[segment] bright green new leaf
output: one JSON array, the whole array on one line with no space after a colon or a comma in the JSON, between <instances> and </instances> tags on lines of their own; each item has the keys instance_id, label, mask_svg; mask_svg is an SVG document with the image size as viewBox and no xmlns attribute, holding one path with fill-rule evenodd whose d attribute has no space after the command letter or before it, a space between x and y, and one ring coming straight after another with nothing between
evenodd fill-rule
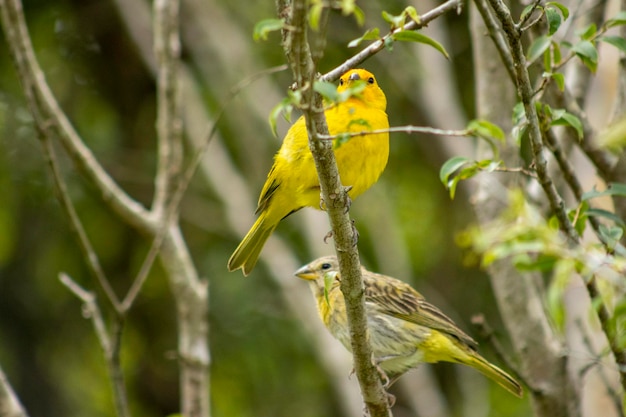
<instances>
[{"instance_id":1,"label":"bright green new leaf","mask_svg":"<svg viewBox=\"0 0 626 417\"><path fill-rule=\"evenodd\" d=\"M406 19L406 15L403 13L399 15L393 15L383 10L382 15L383 19L389 23L390 23L392 29L402 27Z\"/></svg>"},{"instance_id":2,"label":"bright green new leaf","mask_svg":"<svg viewBox=\"0 0 626 417\"><path fill-rule=\"evenodd\" d=\"M599 38L599 40L605 42L614 46L623 52L626 53L626 38L619 36L604 36Z\"/></svg>"},{"instance_id":3,"label":"bright green new leaf","mask_svg":"<svg viewBox=\"0 0 626 417\"><path fill-rule=\"evenodd\" d=\"M527 54L527 58L528 64L532 63L535 61L549 48L552 41L550 37L546 35L543 35L536 38L533 42L528 49Z\"/></svg>"},{"instance_id":4,"label":"bright green new leaf","mask_svg":"<svg viewBox=\"0 0 626 417\"><path fill-rule=\"evenodd\" d=\"M597 32L597 27L595 23L591 23L586 27L577 31L576 34L581 37L582 40L589 40L594 37Z\"/></svg>"},{"instance_id":5,"label":"bright green new leaf","mask_svg":"<svg viewBox=\"0 0 626 417\"><path fill-rule=\"evenodd\" d=\"M310 9L309 14L309 24L312 29L316 31L319 29L319 23L324 6L324 4L320 1L314 1Z\"/></svg>"},{"instance_id":6,"label":"bright green new leaf","mask_svg":"<svg viewBox=\"0 0 626 417\"><path fill-rule=\"evenodd\" d=\"M253 33L253 39L256 41L262 40L266 40L270 32L277 31L282 29L284 25L284 19L266 19L256 23Z\"/></svg>"},{"instance_id":7,"label":"bright green new leaf","mask_svg":"<svg viewBox=\"0 0 626 417\"><path fill-rule=\"evenodd\" d=\"M503 143L505 142L505 135L502 129L498 126L488 121L480 119L474 119L467 124L467 129L471 131L474 135L480 136L484 138L491 138Z\"/></svg>"},{"instance_id":8,"label":"bright green new leaf","mask_svg":"<svg viewBox=\"0 0 626 417\"><path fill-rule=\"evenodd\" d=\"M392 34L392 38L397 41L409 41L421 43L429 45L433 47L443 54L446 59L449 59L449 55L445 49L440 43L433 39L421 33L414 31L400 31Z\"/></svg>"},{"instance_id":9,"label":"bright green new leaf","mask_svg":"<svg viewBox=\"0 0 626 417\"><path fill-rule=\"evenodd\" d=\"M602 132L598 141L602 146L609 149L619 153L626 147L626 117L622 117L621 119L615 122L604 131Z\"/></svg>"},{"instance_id":10,"label":"bright green new leaf","mask_svg":"<svg viewBox=\"0 0 626 417\"><path fill-rule=\"evenodd\" d=\"M374 28L365 32L364 35L349 42L347 46L350 48L355 47L359 45L364 41L371 40L379 40L380 38L380 32L378 28Z\"/></svg>"}]
</instances>

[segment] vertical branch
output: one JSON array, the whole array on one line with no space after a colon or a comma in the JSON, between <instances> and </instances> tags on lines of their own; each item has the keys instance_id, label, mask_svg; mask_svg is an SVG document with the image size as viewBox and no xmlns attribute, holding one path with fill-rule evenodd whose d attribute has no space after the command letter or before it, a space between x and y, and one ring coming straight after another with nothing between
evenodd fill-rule
<instances>
[{"instance_id":1,"label":"vertical branch","mask_svg":"<svg viewBox=\"0 0 626 417\"><path fill-rule=\"evenodd\" d=\"M152 210L161 215L173 191L175 179L181 171L182 149L181 93L178 72L180 53L179 24L179 0L155 0L154 5L154 50L156 58L157 68L157 129L158 151L157 172L155 178L155 191Z\"/></svg>"},{"instance_id":2,"label":"vertical branch","mask_svg":"<svg viewBox=\"0 0 626 417\"><path fill-rule=\"evenodd\" d=\"M372 352L368 337L364 298L364 288L361 275L358 251L355 244L357 237L347 210L349 203L347 189L341 183L332 147L332 142L319 140L317 135L329 135L324 114L322 97L313 90L316 71L316 62L323 52L319 50L311 51L307 34L308 24L307 15L308 3L304 0L295 0L290 4L292 10L287 16L283 16L284 9L279 9L280 17L286 17L289 29L284 32L284 47L298 87L303 93L303 112L305 117L310 147L318 174L322 194L333 232L333 237L342 275L341 290L345 298L354 362L354 367L361 389L366 407L371 417L388 416L392 414L388 407L386 394L383 389L377 370L372 361ZM327 11L323 11L320 21L320 27L312 44L319 49L323 44L322 38L325 34ZM285 7L286 3L279 3L279 7Z\"/></svg>"},{"instance_id":3,"label":"vertical branch","mask_svg":"<svg viewBox=\"0 0 626 417\"><path fill-rule=\"evenodd\" d=\"M491 263L487 270L502 319L520 363L520 375L529 385L533 409L537 417L562 417L579 415L580 409L574 383L567 371L568 359L565 348L553 329L542 305L543 295L537 283L542 279L538 273L521 273L507 259ZM511 129L511 110L516 100L515 91L510 82L511 73L492 59L496 47L504 57L503 64L514 61L500 25L484 22L485 15L493 17L492 12L484 0L475 0L480 17L474 8L470 9L470 16L476 83L476 104L478 116L495 123L507 131ZM493 174L477 176L478 187L474 194L473 202L479 223L487 224L499 217L505 209L506 194L510 188L523 186L520 178L510 174L500 175ZM520 162L519 149L510 141L502 145L501 155L506 166L517 166ZM484 35L485 29L489 31L491 38L503 40L493 45ZM488 153L477 157L481 159L491 154L491 150L485 147L478 153ZM520 63L515 63L512 68L515 81L515 70Z\"/></svg>"}]
</instances>

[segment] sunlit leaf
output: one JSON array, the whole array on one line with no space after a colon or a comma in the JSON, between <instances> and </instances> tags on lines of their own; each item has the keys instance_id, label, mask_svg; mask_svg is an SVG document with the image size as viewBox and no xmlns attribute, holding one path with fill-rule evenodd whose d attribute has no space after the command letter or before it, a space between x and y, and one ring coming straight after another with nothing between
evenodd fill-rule
<instances>
[{"instance_id":1,"label":"sunlit leaf","mask_svg":"<svg viewBox=\"0 0 626 417\"><path fill-rule=\"evenodd\" d=\"M364 35L349 42L347 46L350 48L355 47L359 45L364 41L371 40L379 40L380 38L380 32L378 28L374 28L365 32Z\"/></svg>"},{"instance_id":2,"label":"sunlit leaf","mask_svg":"<svg viewBox=\"0 0 626 417\"><path fill-rule=\"evenodd\" d=\"M282 29L284 25L284 19L266 19L258 22L255 25L253 33L253 39L256 41L263 40L267 40L268 36L270 32L277 31Z\"/></svg>"},{"instance_id":3,"label":"sunlit leaf","mask_svg":"<svg viewBox=\"0 0 626 417\"><path fill-rule=\"evenodd\" d=\"M588 40L594 37L597 32L597 27L595 23L591 23L586 27L576 32L578 36L580 36L582 40Z\"/></svg>"},{"instance_id":4,"label":"sunlit leaf","mask_svg":"<svg viewBox=\"0 0 626 417\"><path fill-rule=\"evenodd\" d=\"M409 41L426 44L432 46L446 57L446 59L449 59L449 55L445 49L440 43L433 39L419 32L415 31L399 31L392 34L392 38L397 41Z\"/></svg>"},{"instance_id":5,"label":"sunlit leaf","mask_svg":"<svg viewBox=\"0 0 626 417\"><path fill-rule=\"evenodd\" d=\"M495 139L500 142L505 143L505 135L500 127L488 121L480 119L474 119L467 124L467 129L471 131L474 134L486 138L491 138Z\"/></svg>"}]
</instances>

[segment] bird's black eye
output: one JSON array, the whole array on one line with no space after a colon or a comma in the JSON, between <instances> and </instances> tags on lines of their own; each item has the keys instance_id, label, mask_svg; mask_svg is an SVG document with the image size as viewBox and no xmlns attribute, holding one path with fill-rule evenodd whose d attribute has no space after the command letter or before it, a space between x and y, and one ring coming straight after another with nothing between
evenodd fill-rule
<instances>
[{"instance_id":1,"label":"bird's black eye","mask_svg":"<svg viewBox=\"0 0 626 417\"><path fill-rule=\"evenodd\" d=\"M322 269L323 270L327 270L331 268L331 264L329 263L324 263L324 265L323 263L321 267Z\"/></svg>"},{"instance_id":2,"label":"bird's black eye","mask_svg":"<svg viewBox=\"0 0 626 417\"><path fill-rule=\"evenodd\" d=\"M339 81L339 85L342 86L344 83L344 81L342 77Z\"/></svg>"},{"instance_id":3,"label":"bird's black eye","mask_svg":"<svg viewBox=\"0 0 626 417\"><path fill-rule=\"evenodd\" d=\"M370 84L374 84L375 82L374 78L373 77L369 77L371 78L368 78L368 83Z\"/></svg>"}]
</instances>

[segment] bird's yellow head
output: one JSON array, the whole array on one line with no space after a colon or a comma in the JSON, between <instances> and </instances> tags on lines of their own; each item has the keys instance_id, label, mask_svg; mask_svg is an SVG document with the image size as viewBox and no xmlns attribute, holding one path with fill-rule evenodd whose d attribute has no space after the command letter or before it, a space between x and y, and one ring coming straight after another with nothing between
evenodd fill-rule
<instances>
[{"instance_id":1,"label":"bird's yellow head","mask_svg":"<svg viewBox=\"0 0 626 417\"><path fill-rule=\"evenodd\" d=\"M359 94L360 99L372 106L381 110L385 111L387 102L384 94L377 82L373 74L366 70L362 69L352 69L343 74L340 78L337 90L339 92L345 91L357 82L365 82L365 89Z\"/></svg>"}]
</instances>

